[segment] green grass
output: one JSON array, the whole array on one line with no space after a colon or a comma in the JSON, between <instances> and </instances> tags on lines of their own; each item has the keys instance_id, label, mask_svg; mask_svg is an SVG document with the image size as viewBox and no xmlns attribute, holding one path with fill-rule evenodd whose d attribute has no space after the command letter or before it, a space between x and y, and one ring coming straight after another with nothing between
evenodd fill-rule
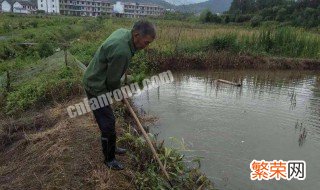
<instances>
[{"instance_id":1,"label":"green grass","mask_svg":"<svg viewBox=\"0 0 320 190\"><path fill-rule=\"evenodd\" d=\"M62 101L67 100L70 96L81 92L81 75L80 70L77 70L75 60L68 54L68 67L65 65L63 52L59 52L49 57L35 62L28 62L27 64L21 59L22 64L13 70L13 69L9 72L10 78L10 90L7 91L2 88L2 94L4 95L1 105L5 105L2 111L9 115L16 115L25 111L31 108L35 109L55 101ZM6 87L7 80L2 80L0 86Z\"/></svg>"},{"instance_id":2,"label":"green grass","mask_svg":"<svg viewBox=\"0 0 320 190\"><path fill-rule=\"evenodd\" d=\"M70 68L66 67L58 70L52 73L41 74L37 77L13 87L12 91L7 92L6 97L6 101L5 112L9 115L14 114L16 115L28 109L36 110L36 109L46 105L55 101L63 101L80 92L81 92L81 82L78 77L77 72Z\"/></svg>"}]
</instances>

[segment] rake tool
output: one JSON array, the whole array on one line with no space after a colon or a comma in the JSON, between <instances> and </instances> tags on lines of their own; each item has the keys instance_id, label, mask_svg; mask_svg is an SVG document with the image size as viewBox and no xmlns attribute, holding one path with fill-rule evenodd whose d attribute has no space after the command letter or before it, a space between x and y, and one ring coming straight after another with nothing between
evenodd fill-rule
<instances>
[{"instance_id":1,"label":"rake tool","mask_svg":"<svg viewBox=\"0 0 320 190\"><path fill-rule=\"evenodd\" d=\"M162 171L166 177L168 182L169 183L171 187L173 187L172 182L171 184L170 178L167 172L158 155L148 135L143 127L136 114L132 108L129 102L124 97L123 101L129 110L129 111L134 119L139 129L142 133L146 141L152 152L154 157L157 161Z\"/></svg>"}]
</instances>

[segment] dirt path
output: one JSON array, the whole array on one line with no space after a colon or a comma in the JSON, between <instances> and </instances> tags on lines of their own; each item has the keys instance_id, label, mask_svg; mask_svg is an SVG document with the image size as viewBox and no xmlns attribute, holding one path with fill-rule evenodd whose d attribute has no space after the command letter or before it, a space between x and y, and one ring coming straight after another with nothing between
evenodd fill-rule
<instances>
[{"instance_id":1,"label":"dirt path","mask_svg":"<svg viewBox=\"0 0 320 190\"><path fill-rule=\"evenodd\" d=\"M66 112L65 105L57 105L50 109L46 109L43 114L50 117L54 117L55 123L51 126L41 127L41 125L45 126L45 120L41 121L38 130L33 132L22 130L23 138L7 146L1 150L0 157L0 189L134 189L134 172L130 168L130 162L128 156L118 156L118 159L128 166L126 170L118 172L109 170L102 164L103 158L101 151L99 133L98 128L90 114L73 119L69 118ZM66 105L78 102L75 100ZM17 125L12 124L13 128L17 128ZM118 131L120 126L117 126Z\"/></svg>"}]
</instances>

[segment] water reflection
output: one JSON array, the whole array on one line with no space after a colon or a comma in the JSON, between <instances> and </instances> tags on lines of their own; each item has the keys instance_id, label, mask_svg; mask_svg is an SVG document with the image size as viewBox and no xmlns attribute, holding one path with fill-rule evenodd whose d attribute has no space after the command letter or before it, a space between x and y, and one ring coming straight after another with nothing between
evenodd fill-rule
<instances>
[{"instance_id":1,"label":"water reflection","mask_svg":"<svg viewBox=\"0 0 320 190\"><path fill-rule=\"evenodd\" d=\"M296 133L298 130L299 135L298 136L298 142L300 147L305 143L307 135L306 127L303 127L303 123L299 123L299 122L298 120L295 126Z\"/></svg>"}]
</instances>

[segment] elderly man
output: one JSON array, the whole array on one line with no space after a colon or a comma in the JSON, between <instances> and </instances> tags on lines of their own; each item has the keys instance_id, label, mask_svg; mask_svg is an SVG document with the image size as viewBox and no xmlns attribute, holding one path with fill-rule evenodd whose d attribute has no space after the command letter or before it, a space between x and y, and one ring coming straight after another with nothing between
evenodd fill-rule
<instances>
[{"instance_id":1,"label":"elderly man","mask_svg":"<svg viewBox=\"0 0 320 190\"><path fill-rule=\"evenodd\" d=\"M95 54L86 71L83 78L83 81L86 92L89 99L94 98L100 95L114 90L120 87L122 77L126 71L134 54L137 50L141 50L147 47L156 37L156 33L154 25L147 21L137 21L131 30L123 29L119 29L112 33L100 47ZM110 106L106 106L93 111L97 123L101 132L101 138L102 148L105 159L104 163L110 168L116 170L120 170L124 169L123 165L115 159L115 154L125 154L126 150L115 146L116 145L115 117Z\"/></svg>"}]
</instances>

